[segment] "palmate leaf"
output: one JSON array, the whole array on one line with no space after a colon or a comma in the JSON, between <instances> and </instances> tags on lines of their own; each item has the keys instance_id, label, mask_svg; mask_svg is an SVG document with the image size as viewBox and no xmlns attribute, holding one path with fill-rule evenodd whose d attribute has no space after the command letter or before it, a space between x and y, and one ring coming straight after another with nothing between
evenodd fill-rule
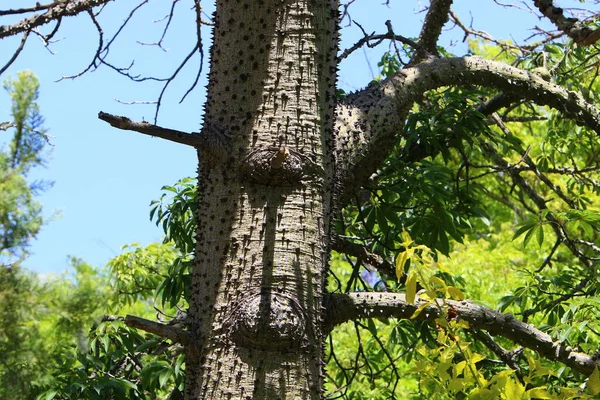
<instances>
[{"instance_id":1,"label":"palmate leaf","mask_svg":"<svg viewBox=\"0 0 600 400\"><path fill-rule=\"evenodd\" d=\"M543 244L544 240L544 235L543 226L549 222L545 219L550 211L548 210L542 210L538 216L529 216L526 221L523 225L519 227L513 236L513 241L520 237L521 235L525 234L523 241L523 246L526 247L530 240L535 237L538 245L540 248Z\"/></svg>"}]
</instances>

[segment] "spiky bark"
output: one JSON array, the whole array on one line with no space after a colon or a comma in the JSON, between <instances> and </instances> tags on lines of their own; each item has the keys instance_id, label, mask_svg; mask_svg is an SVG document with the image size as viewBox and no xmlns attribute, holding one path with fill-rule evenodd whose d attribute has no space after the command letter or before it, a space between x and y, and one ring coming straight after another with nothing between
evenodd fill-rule
<instances>
[{"instance_id":1,"label":"spiky bark","mask_svg":"<svg viewBox=\"0 0 600 400\"><path fill-rule=\"evenodd\" d=\"M202 133L210 143L199 155L199 201L197 246L192 277L190 317L192 339L187 348L186 398L191 399L273 399L277 398L316 399L322 395L322 339L324 274L328 253L326 239L328 235L333 165L331 156L335 70L337 6L333 0L282 1L278 0L219 0L217 5L206 111Z\"/></svg>"},{"instance_id":2,"label":"spiky bark","mask_svg":"<svg viewBox=\"0 0 600 400\"><path fill-rule=\"evenodd\" d=\"M391 293L324 294L324 276L327 270L329 229L332 210L341 209L379 167L394 143L411 107L426 91L445 86L481 85L502 90L501 99L526 99L557 108L567 117L600 133L600 112L575 92L567 91L535 73L476 57L442 59L425 57L433 48L451 1L434 1L419 41L425 52L413 58L411 65L388 79L347 96L336 106L335 133L333 137L337 3L333 0L218 0L205 120L201 135L185 133L100 112L99 117L117 128L137 131L198 148L199 160L198 236L191 288L187 330L129 316L125 322L186 346L186 399L314 399L322 397L322 337L338 324L351 319L377 317L412 318L415 307ZM451 303L455 313L476 328L500 335L587 374L600 365L597 357L581 354L511 316L468 303ZM394 274L392 265L356 244L333 241L337 249L367 261L385 274ZM437 317L439 310L432 306L423 318ZM485 105L491 114L501 101L491 101Z\"/></svg>"}]
</instances>

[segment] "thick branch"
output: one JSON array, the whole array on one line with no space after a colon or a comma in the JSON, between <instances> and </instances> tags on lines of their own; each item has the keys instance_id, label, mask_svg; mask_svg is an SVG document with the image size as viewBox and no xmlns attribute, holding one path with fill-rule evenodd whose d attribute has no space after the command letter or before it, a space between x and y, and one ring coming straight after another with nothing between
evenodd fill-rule
<instances>
[{"instance_id":1,"label":"thick branch","mask_svg":"<svg viewBox=\"0 0 600 400\"><path fill-rule=\"evenodd\" d=\"M596 366L600 369L600 359L576 351L559 340L553 340L552 337L530 325L516 319L511 313L506 314L466 301L444 300L447 304L459 318L469 323L470 329L486 331L493 335L502 336L524 347L531 349L547 359L560 362L578 371L587 375L591 374ZM425 303L418 301L413 304L406 302L405 295L397 293L363 293L330 294L326 300L327 313L326 318L326 330L329 331L339 324L352 320L362 318L387 318L410 319L419 306ZM433 321L441 315L440 308L433 304L423 310L415 319Z\"/></svg>"},{"instance_id":2,"label":"thick branch","mask_svg":"<svg viewBox=\"0 0 600 400\"><path fill-rule=\"evenodd\" d=\"M576 43L580 45L591 45L597 42L600 38L600 30L583 26L579 20L575 18L569 18L564 15L563 9L559 7L555 7L552 0L535 0L534 5L539 9L541 13L549 19L552 23L556 25L558 29L564 32Z\"/></svg>"},{"instance_id":3,"label":"thick branch","mask_svg":"<svg viewBox=\"0 0 600 400\"><path fill-rule=\"evenodd\" d=\"M341 199L337 204L338 208L347 202L349 194L354 192L364 184L372 173L378 168L390 149L398 139L398 132L403 129L407 113L414 102L426 91L445 86L468 86L477 85L496 88L513 95L555 108L582 125L586 125L600 134L600 112L593 106L587 103L580 94L570 91L545 80L539 75L501 63L487 60L479 57L465 57L463 58L429 59L414 67L402 70L393 76L380 83L371 85L363 90L348 96L338 105L336 125L336 148L338 164L338 195Z\"/></svg>"},{"instance_id":4,"label":"thick branch","mask_svg":"<svg viewBox=\"0 0 600 400\"><path fill-rule=\"evenodd\" d=\"M412 65L416 64L426 57L428 55L423 53L422 48L430 54L438 55L437 48L437 42L442 30L442 28L449 19L449 13L452 0L432 0L419 36L418 42L421 48L416 51L415 55L411 61Z\"/></svg>"},{"instance_id":5,"label":"thick branch","mask_svg":"<svg viewBox=\"0 0 600 400\"><path fill-rule=\"evenodd\" d=\"M62 1L55 1L53 5L46 5L42 7L48 7L46 12L42 14L34 14L33 16L24 19L13 25L0 26L0 39L28 31L36 28L65 16L73 16L79 13L107 3L112 0L84 0L74 1L64 0Z\"/></svg>"},{"instance_id":6,"label":"thick branch","mask_svg":"<svg viewBox=\"0 0 600 400\"><path fill-rule=\"evenodd\" d=\"M130 315L127 315L125 319L126 325L169 339L175 343L179 343L185 346L191 341L191 333L176 326L159 323L142 318Z\"/></svg>"},{"instance_id":7,"label":"thick branch","mask_svg":"<svg viewBox=\"0 0 600 400\"><path fill-rule=\"evenodd\" d=\"M179 143L195 147L201 147L205 142L200 134L191 134L184 132L161 127L144 121L142 122L135 122L126 117L114 115L99 111L98 118L108 123L112 126L119 129L134 131Z\"/></svg>"}]
</instances>

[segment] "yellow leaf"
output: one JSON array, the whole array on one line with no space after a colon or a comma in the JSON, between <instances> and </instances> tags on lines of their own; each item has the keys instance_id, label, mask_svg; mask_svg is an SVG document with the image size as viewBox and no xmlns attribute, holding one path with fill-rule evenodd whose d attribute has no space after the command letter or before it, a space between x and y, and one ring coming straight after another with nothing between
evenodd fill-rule
<instances>
[{"instance_id":1,"label":"yellow leaf","mask_svg":"<svg viewBox=\"0 0 600 400\"><path fill-rule=\"evenodd\" d=\"M408 232L404 231L401 234L402 239L403 241L402 245L406 247L408 247L411 243L412 245L412 240Z\"/></svg>"},{"instance_id":2,"label":"yellow leaf","mask_svg":"<svg viewBox=\"0 0 600 400\"><path fill-rule=\"evenodd\" d=\"M448 362L440 362L436 367L436 373L439 377L441 379L444 381L451 379L451 377L448 372L448 371L452 366L452 364Z\"/></svg>"},{"instance_id":3,"label":"yellow leaf","mask_svg":"<svg viewBox=\"0 0 600 400\"><path fill-rule=\"evenodd\" d=\"M531 378L550 375L554 375L556 373L549 368L543 366L539 360L537 360L530 356L527 357L529 368L529 375Z\"/></svg>"},{"instance_id":4,"label":"yellow leaf","mask_svg":"<svg viewBox=\"0 0 600 400\"><path fill-rule=\"evenodd\" d=\"M465 298L465 296L463 292L455 287L451 286L448 286L447 290L451 298L457 300L464 300Z\"/></svg>"},{"instance_id":5,"label":"yellow leaf","mask_svg":"<svg viewBox=\"0 0 600 400\"><path fill-rule=\"evenodd\" d=\"M469 394L468 399L471 400L495 400L498 398L496 393L489 389L483 388L474 388Z\"/></svg>"},{"instance_id":6,"label":"yellow leaf","mask_svg":"<svg viewBox=\"0 0 600 400\"><path fill-rule=\"evenodd\" d=\"M460 328L467 329L471 328L470 327L470 325L467 321L463 320L459 320L455 322L455 325Z\"/></svg>"},{"instance_id":7,"label":"yellow leaf","mask_svg":"<svg viewBox=\"0 0 600 400\"><path fill-rule=\"evenodd\" d=\"M406 282L406 299L409 304L414 304L416 295L417 283L416 274L412 272L408 275Z\"/></svg>"},{"instance_id":8,"label":"yellow leaf","mask_svg":"<svg viewBox=\"0 0 600 400\"><path fill-rule=\"evenodd\" d=\"M411 262L410 261L414 254L414 249L412 249L408 248L407 250L398 254L396 260L396 274L399 281L404 273L404 267L407 261Z\"/></svg>"},{"instance_id":9,"label":"yellow leaf","mask_svg":"<svg viewBox=\"0 0 600 400\"><path fill-rule=\"evenodd\" d=\"M485 357L480 354L476 353L473 353L471 356L470 361L474 364L481 361L485 359Z\"/></svg>"},{"instance_id":10,"label":"yellow leaf","mask_svg":"<svg viewBox=\"0 0 600 400\"><path fill-rule=\"evenodd\" d=\"M463 371L467 364L466 365L466 361L462 361L455 365L453 373L457 376L460 375Z\"/></svg>"},{"instance_id":11,"label":"yellow leaf","mask_svg":"<svg viewBox=\"0 0 600 400\"><path fill-rule=\"evenodd\" d=\"M511 400L522 399L524 394L525 390L524 386L517 381L509 377L506 382L504 389L505 398Z\"/></svg>"},{"instance_id":12,"label":"yellow leaf","mask_svg":"<svg viewBox=\"0 0 600 400\"><path fill-rule=\"evenodd\" d=\"M443 288L446 287L446 283L440 278L436 276L431 276L429 280L430 280L431 283L439 286Z\"/></svg>"},{"instance_id":13,"label":"yellow leaf","mask_svg":"<svg viewBox=\"0 0 600 400\"><path fill-rule=\"evenodd\" d=\"M417 317L423 310L432 304L432 302L427 302L422 305L416 310L415 311L411 317L411 319L413 319Z\"/></svg>"},{"instance_id":14,"label":"yellow leaf","mask_svg":"<svg viewBox=\"0 0 600 400\"><path fill-rule=\"evenodd\" d=\"M432 290L429 290L425 291L424 295L422 295L423 298L425 294L429 300L430 299L433 300L437 298L437 294L436 291Z\"/></svg>"},{"instance_id":15,"label":"yellow leaf","mask_svg":"<svg viewBox=\"0 0 600 400\"><path fill-rule=\"evenodd\" d=\"M397 255L396 260L396 275L398 280L400 280L404 272L404 266L408 258L407 252L402 252Z\"/></svg>"},{"instance_id":16,"label":"yellow leaf","mask_svg":"<svg viewBox=\"0 0 600 400\"><path fill-rule=\"evenodd\" d=\"M525 393L526 398L543 399L553 399L553 396L544 389L540 387L536 387L529 390Z\"/></svg>"},{"instance_id":17,"label":"yellow leaf","mask_svg":"<svg viewBox=\"0 0 600 400\"><path fill-rule=\"evenodd\" d=\"M597 395L600 391L600 375L599 371L597 367L595 367L594 370L591 375L590 375L586 384L586 386L589 392L593 395Z\"/></svg>"},{"instance_id":18,"label":"yellow leaf","mask_svg":"<svg viewBox=\"0 0 600 400\"><path fill-rule=\"evenodd\" d=\"M455 391L462 390L465 385L465 379L464 379L461 378L451 379L448 385L448 389Z\"/></svg>"}]
</instances>

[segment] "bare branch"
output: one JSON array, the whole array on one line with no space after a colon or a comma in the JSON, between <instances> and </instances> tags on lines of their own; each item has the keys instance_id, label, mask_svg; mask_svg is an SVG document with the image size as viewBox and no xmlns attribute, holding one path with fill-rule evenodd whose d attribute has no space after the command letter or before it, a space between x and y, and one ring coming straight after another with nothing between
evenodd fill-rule
<instances>
[{"instance_id":1,"label":"bare branch","mask_svg":"<svg viewBox=\"0 0 600 400\"><path fill-rule=\"evenodd\" d=\"M384 40L394 40L410 46L416 49L420 48L419 44L412 40L403 36L396 34L388 28L388 32L385 34L377 34L373 33L369 34L364 33L364 37L359 40L351 47L346 49L342 52L338 58L338 62L346 58L355 51L359 49L364 45L366 45L371 48L372 48L380 44Z\"/></svg>"},{"instance_id":2,"label":"bare branch","mask_svg":"<svg viewBox=\"0 0 600 400\"><path fill-rule=\"evenodd\" d=\"M117 116L103 112L99 112L98 118L108 123L112 126L119 129L134 131L148 135L162 138L171 141L195 147L202 146L205 141L202 138L200 134L192 134L162 127L145 122L136 122L126 117L121 116Z\"/></svg>"},{"instance_id":3,"label":"bare branch","mask_svg":"<svg viewBox=\"0 0 600 400\"><path fill-rule=\"evenodd\" d=\"M432 0L425 18L425 20L419 36L418 42L421 48L417 50L410 64L414 65L426 58L429 54L438 55L437 48L437 42L443 27L448 20L448 15L452 4L452 0ZM425 53L420 49L424 49L427 53Z\"/></svg>"},{"instance_id":4,"label":"bare branch","mask_svg":"<svg viewBox=\"0 0 600 400\"><path fill-rule=\"evenodd\" d=\"M39 15L36 14L28 18L26 18L13 25L0 26L0 39L29 31L65 16L73 16L79 13L107 3L112 0L81 0L77 1L56 1L46 6L39 6L48 11Z\"/></svg>"},{"instance_id":5,"label":"bare branch","mask_svg":"<svg viewBox=\"0 0 600 400\"><path fill-rule=\"evenodd\" d=\"M19 45L8 62L1 68L0 69L0 75L6 71L13 63L17 58L22 51L29 36L30 32L31 31L26 31L22 38L20 43Z\"/></svg>"},{"instance_id":6,"label":"bare branch","mask_svg":"<svg viewBox=\"0 0 600 400\"><path fill-rule=\"evenodd\" d=\"M495 336L502 336L526 348L531 349L547 359L559 362L587 375L591 374L596 367L600 369L600 358L578 352L573 348L530 325L518 320L510 313L504 314L489 308L466 301L443 300L451 308L458 318L468 322L469 329L486 331ZM347 321L362 318L388 318L411 319L418 308L426 303L420 300L412 304L407 302L404 294L396 293L376 293L362 292L345 294L329 294L326 300L327 307L325 328L328 333L336 326ZM441 311L433 302L420 312L414 319L433 322L442 315Z\"/></svg>"},{"instance_id":7,"label":"bare branch","mask_svg":"<svg viewBox=\"0 0 600 400\"><path fill-rule=\"evenodd\" d=\"M549 19L552 23L556 25L558 29L566 33L577 44L586 46L596 43L600 38L600 30L596 29L592 29L583 25L577 18L569 18L564 15L562 8L554 6L553 1L551 0L534 0L534 5L539 9L541 13Z\"/></svg>"},{"instance_id":8,"label":"bare branch","mask_svg":"<svg viewBox=\"0 0 600 400\"><path fill-rule=\"evenodd\" d=\"M152 321L142 318L130 315L127 315L125 319L125 324L132 327L143 330L147 332L152 333L161 337L169 339L175 343L179 343L185 346L191 341L191 333L173 325L164 324Z\"/></svg>"},{"instance_id":9,"label":"bare branch","mask_svg":"<svg viewBox=\"0 0 600 400\"><path fill-rule=\"evenodd\" d=\"M0 16L11 15L23 14L30 13L38 11L45 10L51 7L56 5L56 3L54 2L46 4L43 5L38 2L35 6L30 7L26 7L18 9L0 10Z\"/></svg>"}]
</instances>

